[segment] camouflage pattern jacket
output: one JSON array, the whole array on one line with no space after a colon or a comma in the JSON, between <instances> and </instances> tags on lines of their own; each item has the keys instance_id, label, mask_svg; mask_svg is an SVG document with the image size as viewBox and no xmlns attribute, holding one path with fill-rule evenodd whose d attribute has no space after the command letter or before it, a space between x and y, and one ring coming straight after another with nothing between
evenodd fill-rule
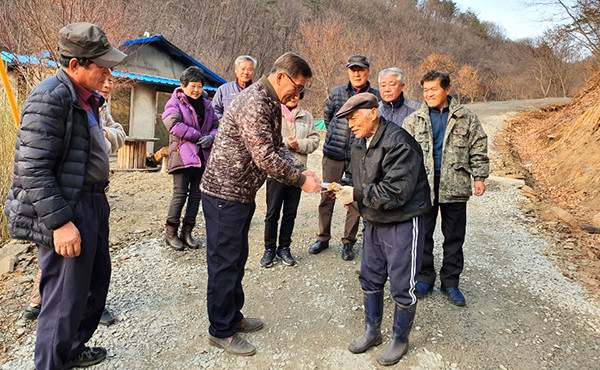
<instances>
[{"instance_id":1,"label":"camouflage pattern jacket","mask_svg":"<svg viewBox=\"0 0 600 370\"><path fill-rule=\"evenodd\" d=\"M455 99L450 99L448 121L444 137L439 190L439 203L467 202L472 194L472 186L471 177L475 181L483 181L489 176L489 159L487 155L487 136L478 118L473 111L457 103ZM428 104L423 103L420 109L414 112L405 119L402 127L412 135L422 148L428 180L431 190L432 204L435 196L433 187L434 179L433 138Z\"/></svg>"},{"instance_id":2,"label":"camouflage pattern jacket","mask_svg":"<svg viewBox=\"0 0 600 370\"><path fill-rule=\"evenodd\" d=\"M231 103L220 122L219 127L201 184L201 191L211 197L243 203L253 203L257 192L266 179L267 175L282 183L300 187L307 179L301 172L306 168L283 146L281 122L282 113L281 104L270 82L264 76L256 83L242 91Z\"/></svg>"}]
</instances>

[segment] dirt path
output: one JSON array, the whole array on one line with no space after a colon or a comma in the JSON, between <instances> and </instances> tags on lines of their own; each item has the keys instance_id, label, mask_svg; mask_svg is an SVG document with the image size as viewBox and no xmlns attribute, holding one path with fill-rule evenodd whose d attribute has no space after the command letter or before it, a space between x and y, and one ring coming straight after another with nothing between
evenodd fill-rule
<instances>
[{"instance_id":1,"label":"dirt path","mask_svg":"<svg viewBox=\"0 0 600 370\"><path fill-rule=\"evenodd\" d=\"M250 232L250 253L244 282L246 294L245 315L262 317L267 326L261 332L245 335L258 349L258 354L249 358L233 357L207 345L206 288L206 262L205 249L180 253L167 249L162 241L162 226L170 194L170 177L159 173L114 173L109 197L113 208L111 224L114 270L108 305L117 314L117 324L99 329L91 343L108 347L110 358L97 369L198 369L202 368L299 369L377 369L375 359L383 346L355 356L346 349L349 342L363 330L362 298L356 272L360 260L345 262L341 260L341 229L343 213L336 207L332 246L318 256L308 254L307 247L314 241L318 195L303 195L295 230L292 251L300 265L292 268L279 264L270 269L259 268L265 208L264 190L257 198L257 208ZM461 283L467 298L467 307L453 307L438 290L419 302L409 353L396 367L419 369L465 369L469 368L518 369L559 368L563 369L600 368L600 304L577 282L569 280L549 256L553 241L539 235L534 220L524 217L516 204L526 200L514 186L490 181L485 197L469 201L465 268ZM16 317L19 313L13 307L25 305L27 282L5 283L4 287L15 286L10 301L13 309L4 314L15 315L12 323L22 332L7 353L13 359L2 365L2 369L32 369L32 348L34 340L34 325ZM495 134L508 114L535 105L551 103L547 101L477 104L473 106L491 137ZM384 340L388 342L392 323L392 302L387 296L383 326ZM320 169L320 153L310 157L309 168ZM25 275L33 271L31 264L21 268ZM201 224L197 234L204 241ZM438 266L441 252L436 247Z\"/></svg>"}]
</instances>

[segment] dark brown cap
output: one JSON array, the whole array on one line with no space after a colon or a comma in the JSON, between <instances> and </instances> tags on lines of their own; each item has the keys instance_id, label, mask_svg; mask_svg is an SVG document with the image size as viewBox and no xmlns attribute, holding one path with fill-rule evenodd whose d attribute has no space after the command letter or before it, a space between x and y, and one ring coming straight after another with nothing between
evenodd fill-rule
<instances>
[{"instance_id":1,"label":"dark brown cap","mask_svg":"<svg viewBox=\"0 0 600 370\"><path fill-rule=\"evenodd\" d=\"M105 34L99 26L89 23L82 22L70 24L60 29L58 33L58 53L65 57L90 59L94 63L101 67L111 68L119 64L127 55L114 48L109 42Z\"/></svg>"},{"instance_id":2,"label":"dark brown cap","mask_svg":"<svg viewBox=\"0 0 600 370\"><path fill-rule=\"evenodd\" d=\"M356 54L350 56L346 65L346 68L357 67L365 68L369 68L370 64L365 56L360 54Z\"/></svg>"},{"instance_id":3,"label":"dark brown cap","mask_svg":"<svg viewBox=\"0 0 600 370\"><path fill-rule=\"evenodd\" d=\"M347 100L346 102L339 110L336 114L336 118L342 118L349 114L358 109L362 109L377 108L379 105L377 98L374 94L365 92L357 94Z\"/></svg>"}]
</instances>

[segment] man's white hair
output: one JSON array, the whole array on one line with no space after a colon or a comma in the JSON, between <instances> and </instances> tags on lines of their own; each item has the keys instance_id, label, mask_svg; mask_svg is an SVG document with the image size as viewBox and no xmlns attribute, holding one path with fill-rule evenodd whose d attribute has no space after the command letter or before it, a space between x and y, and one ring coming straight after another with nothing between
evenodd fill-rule
<instances>
[{"instance_id":1,"label":"man's white hair","mask_svg":"<svg viewBox=\"0 0 600 370\"><path fill-rule=\"evenodd\" d=\"M378 82L380 81L382 77L387 75L391 75L395 76L399 84L403 84L404 83L404 79L403 72L399 68L391 67L389 68L384 69L379 73L378 78Z\"/></svg>"},{"instance_id":2,"label":"man's white hair","mask_svg":"<svg viewBox=\"0 0 600 370\"><path fill-rule=\"evenodd\" d=\"M240 65L242 62L251 61L253 65L255 69L257 65L257 60L252 57L248 55L241 55L236 58L234 64L236 67Z\"/></svg>"},{"instance_id":3,"label":"man's white hair","mask_svg":"<svg viewBox=\"0 0 600 370\"><path fill-rule=\"evenodd\" d=\"M372 109L373 108L363 108L358 110L363 114L364 117L370 117L370 116Z\"/></svg>"}]
</instances>

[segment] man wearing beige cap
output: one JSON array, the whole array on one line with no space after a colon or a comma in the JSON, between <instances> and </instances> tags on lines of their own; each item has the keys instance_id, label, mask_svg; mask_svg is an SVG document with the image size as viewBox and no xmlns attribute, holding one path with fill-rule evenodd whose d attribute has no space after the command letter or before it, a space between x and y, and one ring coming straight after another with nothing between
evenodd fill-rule
<instances>
[{"instance_id":1,"label":"man wearing beige cap","mask_svg":"<svg viewBox=\"0 0 600 370\"><path fill-rule=\"evenodd\" d=\"M96 330L105 304L111 272L108 244L108 225L109 207L105 193L108 182L109 167L108 154L98 113L104 99L94 91L100 90L111 69L127 56L111 46L100 27L87 23L74 23L63 27L58 34L58 48L60 68L55 76L45 79L31 93L25 103L17 136L13 182L4 208L9 221L9 232L13 238L31 241L38 245L38 263L42 271L40 286L42 306L38 319L34 361L37 369L59 369L90 366L105 360L106 350L100 347L89 348L86 344Z\"/></svg>"},{"instance_id":2,"label":"man wearing beige cap","mask_svg":"<svg viewBox=\"0 0 600 370\"><path fill-rule=\"evenodd\" d=\"M383 289L389 276L390 292L395 305L392 341L381 353L377 360L380 365L393 365L408 351L408 338L415 315L417 300L414 291L424 243L424 227L422 221L423 215L432 207L421 147L404 129L382 117L378 116L378 102L376 97L369 93L361 93L352 97L341 107L336 116L340 118L345 117L356 138L351 151L351 179L343 179L334 190L336 199L346 206L353 202L357 202L360 213L364 220L363 253L359 281L364 294L365 322L365 333L350 344L349 350L354 353L363 353L371 347L382 343L381 326L383 311Z\"/></svg>"},{"instance_id":3,"label":"man wearing beige cap","mask_svg":"<svg viewBox=\"0 0 600 370\"><path fill-rule=\"evenodd\" d=\"M348 127L345 117L338 118L336 114L344 103L351 97L357 94L367 92L373 94L379 99L379 92L370 86L369 80L370 63L364 55L356 54L350 56L346 65L349 80L347 84L336 87L331 91L324 110L324 119L327 131L323 148L322 171L323 182L335 182L340 180L350 165L350 149L354 136ZM319 228L316 242L310 246L309 253L317 254L328 248L331 237L331 224L334 206L334 200L323 194L319 206L318 224ZM359 222L359 215L355 205L351 204L347 210L344 230L344 234L341 239L343 246L341 255L343 260L349 261L354 259L353 245L355 245Z\"/></svg>"}]
</instances>

